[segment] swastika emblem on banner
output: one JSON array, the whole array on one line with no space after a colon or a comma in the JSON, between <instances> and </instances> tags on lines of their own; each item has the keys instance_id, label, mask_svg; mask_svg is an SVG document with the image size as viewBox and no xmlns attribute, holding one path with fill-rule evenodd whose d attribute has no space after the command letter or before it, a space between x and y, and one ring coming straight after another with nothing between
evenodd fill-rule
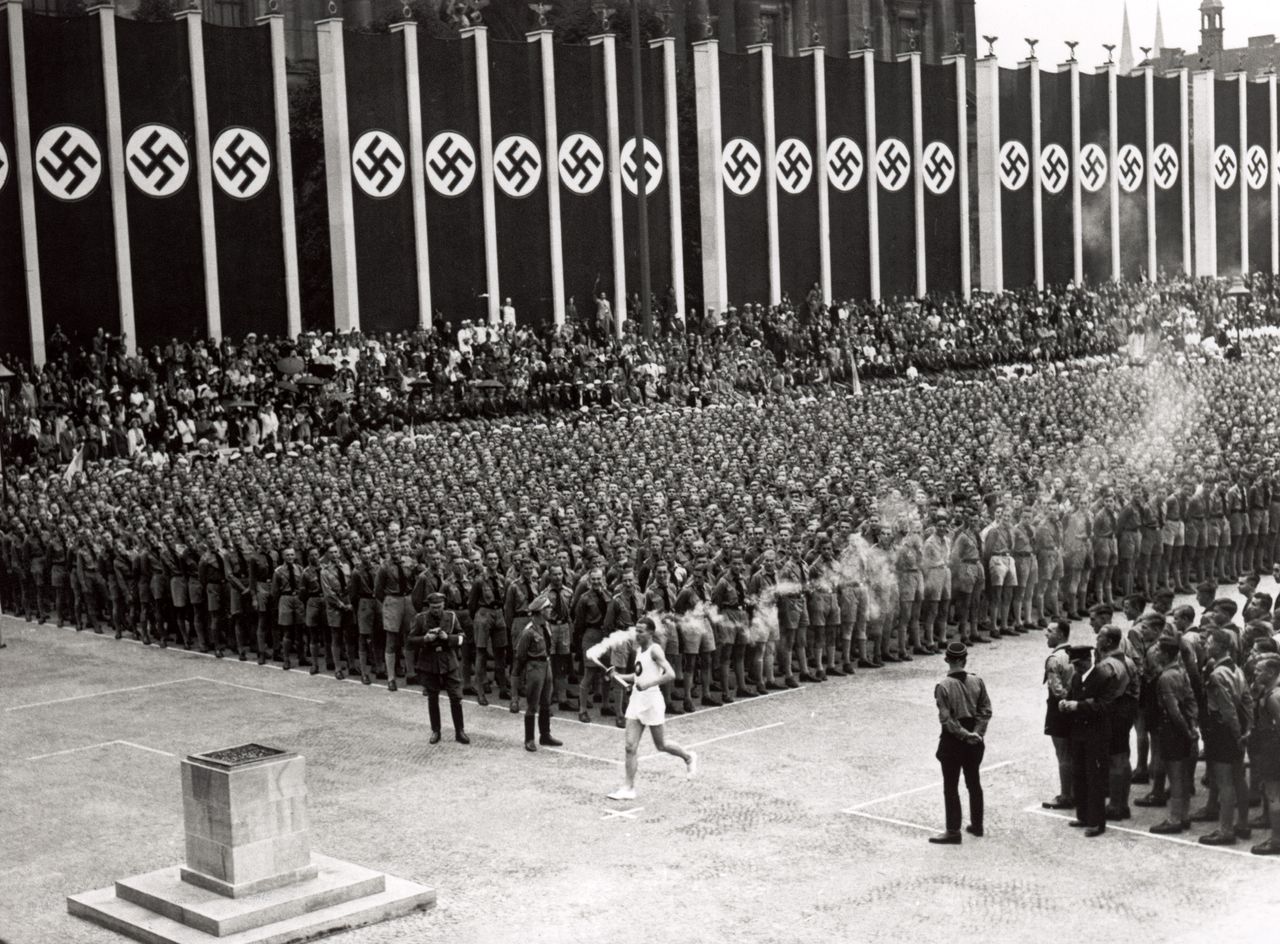
<instances>
[{"instance_id":1,"label":"swastika emblem on banner","mask_svg":"<svg viewBox=\"0 0 1280 944\"><path fill-rule=\"evenodd\" d=\"M945 142L935 141L927 145L922 154L922 172L926 187L936 195L943 195L950 189L955 179L957 167L953 152Z\"/></svg>"},{"instance_id":2,"label":"swastika emblem on banner","mask_svg":"<svg viewBox=\"0 0 1280 944\"><path fill-rule=\"evenodd\" d=\"M469 141L459 133L452 131L442 131L433 137L425 151L425 169L427 178L433 188L444 197L457 197L469 188L475 177L477 169L476 155Z\"/></svg>"},{"instance_id":3,"label":"swastika emblem on banner","mask_svg":"<svg viewBox=\"0 0 1280 944\"><path fill-rule=\"evenodd\" d=\"M826 155L827 176L832 186L843 192L851 191L861 182L864 166L863 156L858 144L848 137L837 137L829 143Z\"/></svg>"},{"instance_id":4,"label":"swastika emblem on banner","mask_svg":"<svg viewBox=\"0 0 1280 944\"><path fill-rule=\"evenodd\" d=\"M726 144L722 153L722 175L726 186L735 194L741 196L748 194L754 189L760 180L762 168L759 152L752 143L742 138L734 138Z\"/></svg>"},{"instance_id":5,"label":"swastika emblem on banner","mask_svg":"<svg viewBox=\"0 0 1280 944\"><path fill-rule=\"evenodd\" d=\"M1107 180L1108 164L1106 155L1100 146L1094 142L1084 146L1079 153L1079 171L1082 184L1090 192L1096 193L1101 190Z\"/></svg>"},{"instance_id":6,"label":"swastika emblem on banner","mask_svg":"<svg viewBox=\"0 0 1280 944\"><path fill-rule=\"evenodd\" d=\"M1169 143L1165 142L1157 146L1153 152L1151 170L1156 184L1163 190L1168 190L1176 184L1179 174L1179 160L1177 151Z\"/></svg>"},{"instance_id":7,"label":"swastika emblem on banner","mask_svg":"<svg viewBox=\"0 0 1280 944\"><path fill-rule=\"evenodd\" d=\"M271 153L263 137L251 129L239 127L229 127L219 132L212 149L213 176L222 190L229 196L235 199L247 200L253 198L265 188L271 173Z\"/></svg>"},{"instance_id":8,"label":"swastika emblem on banner","mask_svg":"<svg viewBox=\"0 0 1280 944\"><path fill-rule=\"evenodd\" d=\"M3 143L4 142L0 142L0 191L2 191L7 181L10 165L7 151Z\"/></svg>"},{"instance_id":9,"label":"swastika emblem on banner","mask_svg":"<svg viewBox=\"0 0 1280 944\"><path fill-rule=\"evenodd\" d=\"M527 197L537 186L541 179L542 169L541 155L536 145L528 138L522 135L510 135L499 142L494 153L494 172L496 181L504 193L513 198Z\"/></svg>"},{"instance_id":10,"label":"swastika emblem on banner","mask_svg":"<svg viewBox=\"0 0 1280 944\"><path fill-rule=\"evenodd\" d=\"M1232 188L1236 181L1239 168L1235 152L1228 144L1222 144L1216 148L1212 164L1215 182L1220 189L1227 190Z\"/></svg>"},{"instance_id":11,"label":"swastika emblem on banner","mask_svg":"<svg viewBox=\"0 0 1280 944\"><path fill-rule=\"evenodd\" d=\"M179 191L185 183L190 171L190 162L185 142L174 129L158 124L147 124L138 127L130 136L125 147L125 160L130 179L138 189L149 196L160 198L171 196Z\"/></svg>"},{"instance_id":12,"label":"swastika emblem on banner","mask_svg":"<svg viewBox=\"0 0 1280 944\"><path fill-rule=\"evenodd\" d=\"M34 151L37 175L45 189L58 200L77 201L90 195L96 187L102 175L103 162L98 145L87 131L73 125L58 125L47 129L41 136Z\"/></svg>"},{"instance_id":13,"label":"swastika emblem on banner","mask_svg":"<svg viewBox=\"0 0 1280 944\"><path fill-rule=\"evenodd\" d=\"M1269 176L1269 164L1265 150L1259 145L1255 144L1249 148L1246 155L1245 168L1248 185L1252 190L1259 190L1267 183Z\"/></svg>"},{"instance_id":14,"label":"swastika emblem on banner","mask_svg":"<svg viewBox=\"0 0 1280 944\"><path fill-rule=\"evenodd\" d=\"M560 144L558 158L561 180L571 192L581 195L589 194L597 188L603 178L605 165L603 153L598 143L588 135L580 132L568 135Z\"/></svg>"},{"instance_id":15,"label":"swastika emblem on banner","mask_svg":"<svg viewBox=\"0 0 1280 944\"><path fill-rule=\"evenodd\" d=\"M999 171L1002 182L1006 189L1013 191L1020 189L1026 182L1029 176L1030 168L1030 158L1024 145L1020 141L1013 140L1004 142L1000 152L999 163Z\"/></svg>"},{"instance_id":16,"label":"swastika emblem on banner","mask_svg":"<svg viewBox=\"0 0 1280 944\"><path fill-rule=\"evenodd\" d=\"M656 142L646 136L644 143L645 167L645 188L646 196L652 195L661 184L664 167L661 151ZM623 182L630 195L637 196L638 182L638 169L635 162L636 138L631 138L624 143L620 152L620 164Z\"/></svg>"},{"instance_id":17,"label":"swastika emblem on banner","mask_svg":"<svg viewBox=\"0 0 1280 944\"><path fill-rule=\"evenodd\" d=\"M399 142L387 132L375 129L364 132L357 140L352 153L352 171L356 182L362 191L372 198L381 199L390 197L398 191L406 175L406 162L403 150Z\"/></svg>"},{"instance_id":18,"label":"swastika emblem on banner","mask_svg":"<svg viewBox=\"0 0 1280 944\"><path fill-rule=\"evenodd\" d=\"M876 162L877 176L880 186L890 191L898 191L907 183L911 172L911 153L900 139L890 137L881 142L877 150Z\"/></svg>"},{"instance_id":19,"label":"swastika emblem on banner","mask_svg":"<svg viewBox=\"0 0 1280 944\"><path fill-rule=\"evenodd\" d=\"M1065 187L1070 177L1070 169L1065 150L1058 143L1052 143L1042 148L1040 160L1040 176L1043 188L1051 194L1060 194Z\"/></svg>"},{"instance_id":20,"label":"swastika emblem on banner","mask_svg":"<svg viewBox=\"0 0 1280 944\"><path fill-rule=\"evenodd\" d=\"M804 142L796 138L787 138L779 145L775 154L777 179L780 185L787 193L798 194L805 190L812 180L813 166L811 152Z\"/></svg>"},{"instance_id":21,"label":"swastika emblem on banner","mask_svg":"<svg viewBox=\"0 0 1280 944\"><path fill-rule=\"evenodd\" d=\"M1130 193L1136 191L1143 181L1144 165L1142 152L1134 144L1125 144L1117 154L1117 173L1119 184L1124 191Z\"/></svg>"}]
</instances>

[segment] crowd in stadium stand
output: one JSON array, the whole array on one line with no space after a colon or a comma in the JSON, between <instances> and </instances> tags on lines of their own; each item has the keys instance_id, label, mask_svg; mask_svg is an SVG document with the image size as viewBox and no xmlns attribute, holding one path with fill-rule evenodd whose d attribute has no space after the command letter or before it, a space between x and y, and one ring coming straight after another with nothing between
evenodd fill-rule
<instances>
[{"instance_id":1,"label":"crowd in stadium stand","mask_svg":"<svg viewBox=\"0 0 1280 944\"><path fill-rule=\"evenodd\" d=\"M606 343L589 325L550 334L474 327L383 340L310 334L290 342L182 343L129 359L101 334L86 353L52 345L50 364L36 375L24 365L11 428L18 426L0 532L0 603L28 619L180 646L398 686L409 622L438 593L464 627L463 686L481 703L493 692L519 709L513 643L531 619L533 597L550 593L556 705L587 720L622 717L624 694L583 659L584 649L654 613L677 678L664 694L672 714L939 653L950 640L986 644L1091 613L1098 627L1122 623L1134 686L1154 693L1166 667L1160 637L1172 632L1195 676L1206 744L1218 744L1221 700L1208 694L1224 658L1241 668L1235 698L1269 697L1276 644L1274 601L1253 589L1280 559L1280 342L1270 329L1275 290L1259 282L1248 308L1225 300L1226 283L1172 283L980 300L962 308L928 304L875 311L731 310L723 322ZM1167 832L1213 818L1213 843L1248 836L1248 796L1215 778L1209 806L1191 815L1181 781L1152 760L1152 805L1171 803ZM1112 784L1109 818L1128 817L1128 773ZM1172 723L1161 704L1141 703L1146 734ZM1246 609L1215 599L1219 583L1241 581ZM1200 592L1204 612L1170 610L1174 592ZM1262 852L1280 852L1275 832Z\"/></svg>"}]
</instances>

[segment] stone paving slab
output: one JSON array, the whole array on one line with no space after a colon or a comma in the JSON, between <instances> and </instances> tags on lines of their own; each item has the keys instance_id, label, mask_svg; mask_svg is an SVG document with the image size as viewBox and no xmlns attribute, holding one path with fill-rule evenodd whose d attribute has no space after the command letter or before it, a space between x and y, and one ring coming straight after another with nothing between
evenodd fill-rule
<instances>
[{"instance_id":1,"label":"stone paving slab","mask_svg":"<svg viewBox=\"0 0 1280 944\"><path fill-rule=\"evenodd\" d=\"M1066 928L1087 928L1091 942L1273 940L1280 921L1280 862L1142 835L1158 811L1137 810L1129 832L1087 841L1060 821L1029 811L1057 787L1052 748L1042 733L1044 640L1027 635L974 649L970 667L986 679L996 708L986 757L987 837L940 849L923 841L942 818L932 687L945 668L936 656L670 720L667 736L684 744L702 743L702 774L691 783L674 757L643 760L637 801L616 805L603 796L621 781L622 733L609 724L581 725L561 714L552 723L567 753L522 751L522 722L500 707L466 706L470 748L445 740L429 746L425 699L415 689L398 691L158 648L5 619L0 674L0 938L9 944L95 944L120 938L65 913L64 896L181 861L183 824L177 757L250 739L304 754L313 840L325 853L439 889L438 908L343 935L350 942L702 941L714 944L853 941L938 942L1057 940Z\"/></svg>"}]
</instances>

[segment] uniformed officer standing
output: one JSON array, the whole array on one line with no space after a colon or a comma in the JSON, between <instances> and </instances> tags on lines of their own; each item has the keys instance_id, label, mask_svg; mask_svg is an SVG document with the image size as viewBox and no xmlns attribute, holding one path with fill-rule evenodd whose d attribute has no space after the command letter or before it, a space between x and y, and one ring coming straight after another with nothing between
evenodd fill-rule
<instances>
[{"instance_id":1,"label":"uniformed officer standing","mask_svg":"<svg viewBox=\"0 0 1280 944\"><path fill-rule=\"evenodd\" d=\"M444 608L445 598L441 592L432 592L426 597L427 609L415 616L410 632L405 641L405 648L415 655L414 666L423 679L425 697L429 699L428 705L431 728L430 744L437 744L441 737L441 719L438 696L443 689L449 700L456 741L468 745L470 741L464 730L459 659L458 653L463 641L461 627L455 615Z\"/></svg>"},{"instance_id":2,"label":"uniformed officer standing","mask_svg":"<svg viewBox=\"0 0 1280 944\"><path fill-rule=\"evenodd\" d=\"M1072 767L1077 816L1069 825L1085 829L1086 837L1100 836L1105 832L1108 783L1108 758L1116 700L1124 694L1128 681L1122 674L1123 662L1107 657L1120 649L1122 641L1120 629L1107 625L1097 634L1095 663L1091 668L1083 661L1075 666L1068 697L1060 703L1060 709L1071 716Z\"/></svg>"},{"instance_id":3,"label":"uniformed officer standing","mask_svg":"<svg viewBox=\"0 0 1280 944\"><path fill-rule=\"evenodd\" d=\"M962 817L959 793L959 779L963 772L970 807L970 824L966 830L975 836L983 836L984 798L980 780L980 767L985 751L985 733L992 714L992 706L984 682L977 676L966 671L967 649L963 643L953 642L944 650L949 674L935 686L935 698L942 728L936 756L942 766L946 827L946 831L928 839L934 844L960 844L962 840L960 828Z\"/></svg>"},{"instance_id":4,"label":"uniformed officer standing","mask_svg":"<svg viewBox=\"0 0 1280 944\"><path fill-rule=\"evenodd\" d=\"M528 603L533 619L524 626L515 646L515 666L513 700L523 691L525 698L525 750L532 752L537 751L537 743L554 747L561 746L562 742L552 737L550 723L553 677L549 660L552 650L551 637L547 622L547 615L551 608L550 598L544 592ZM540 738L534 742L535 713Z\"/></svg>"}]
</instances>

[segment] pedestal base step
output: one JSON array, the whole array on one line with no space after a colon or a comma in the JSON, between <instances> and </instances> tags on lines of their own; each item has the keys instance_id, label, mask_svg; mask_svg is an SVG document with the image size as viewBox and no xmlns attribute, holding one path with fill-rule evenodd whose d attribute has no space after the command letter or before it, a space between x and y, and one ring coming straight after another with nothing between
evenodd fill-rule
<instances>
[{"instance_id":1,"label":"pedestal base step","mask_svg":"<svg viewBox=\"0 0 1280 944\"><path fill-rule=\"evenodd\" d=\"M228 899L180 881L176 867L126 879L113 886L67 897L68 912L148 944L208 944L215 941L227 944L285 944L374 923L435 906L435 889L318 855L314 859L321 869L316 879L246 898Z\"/></svg>"}]
</instances>

